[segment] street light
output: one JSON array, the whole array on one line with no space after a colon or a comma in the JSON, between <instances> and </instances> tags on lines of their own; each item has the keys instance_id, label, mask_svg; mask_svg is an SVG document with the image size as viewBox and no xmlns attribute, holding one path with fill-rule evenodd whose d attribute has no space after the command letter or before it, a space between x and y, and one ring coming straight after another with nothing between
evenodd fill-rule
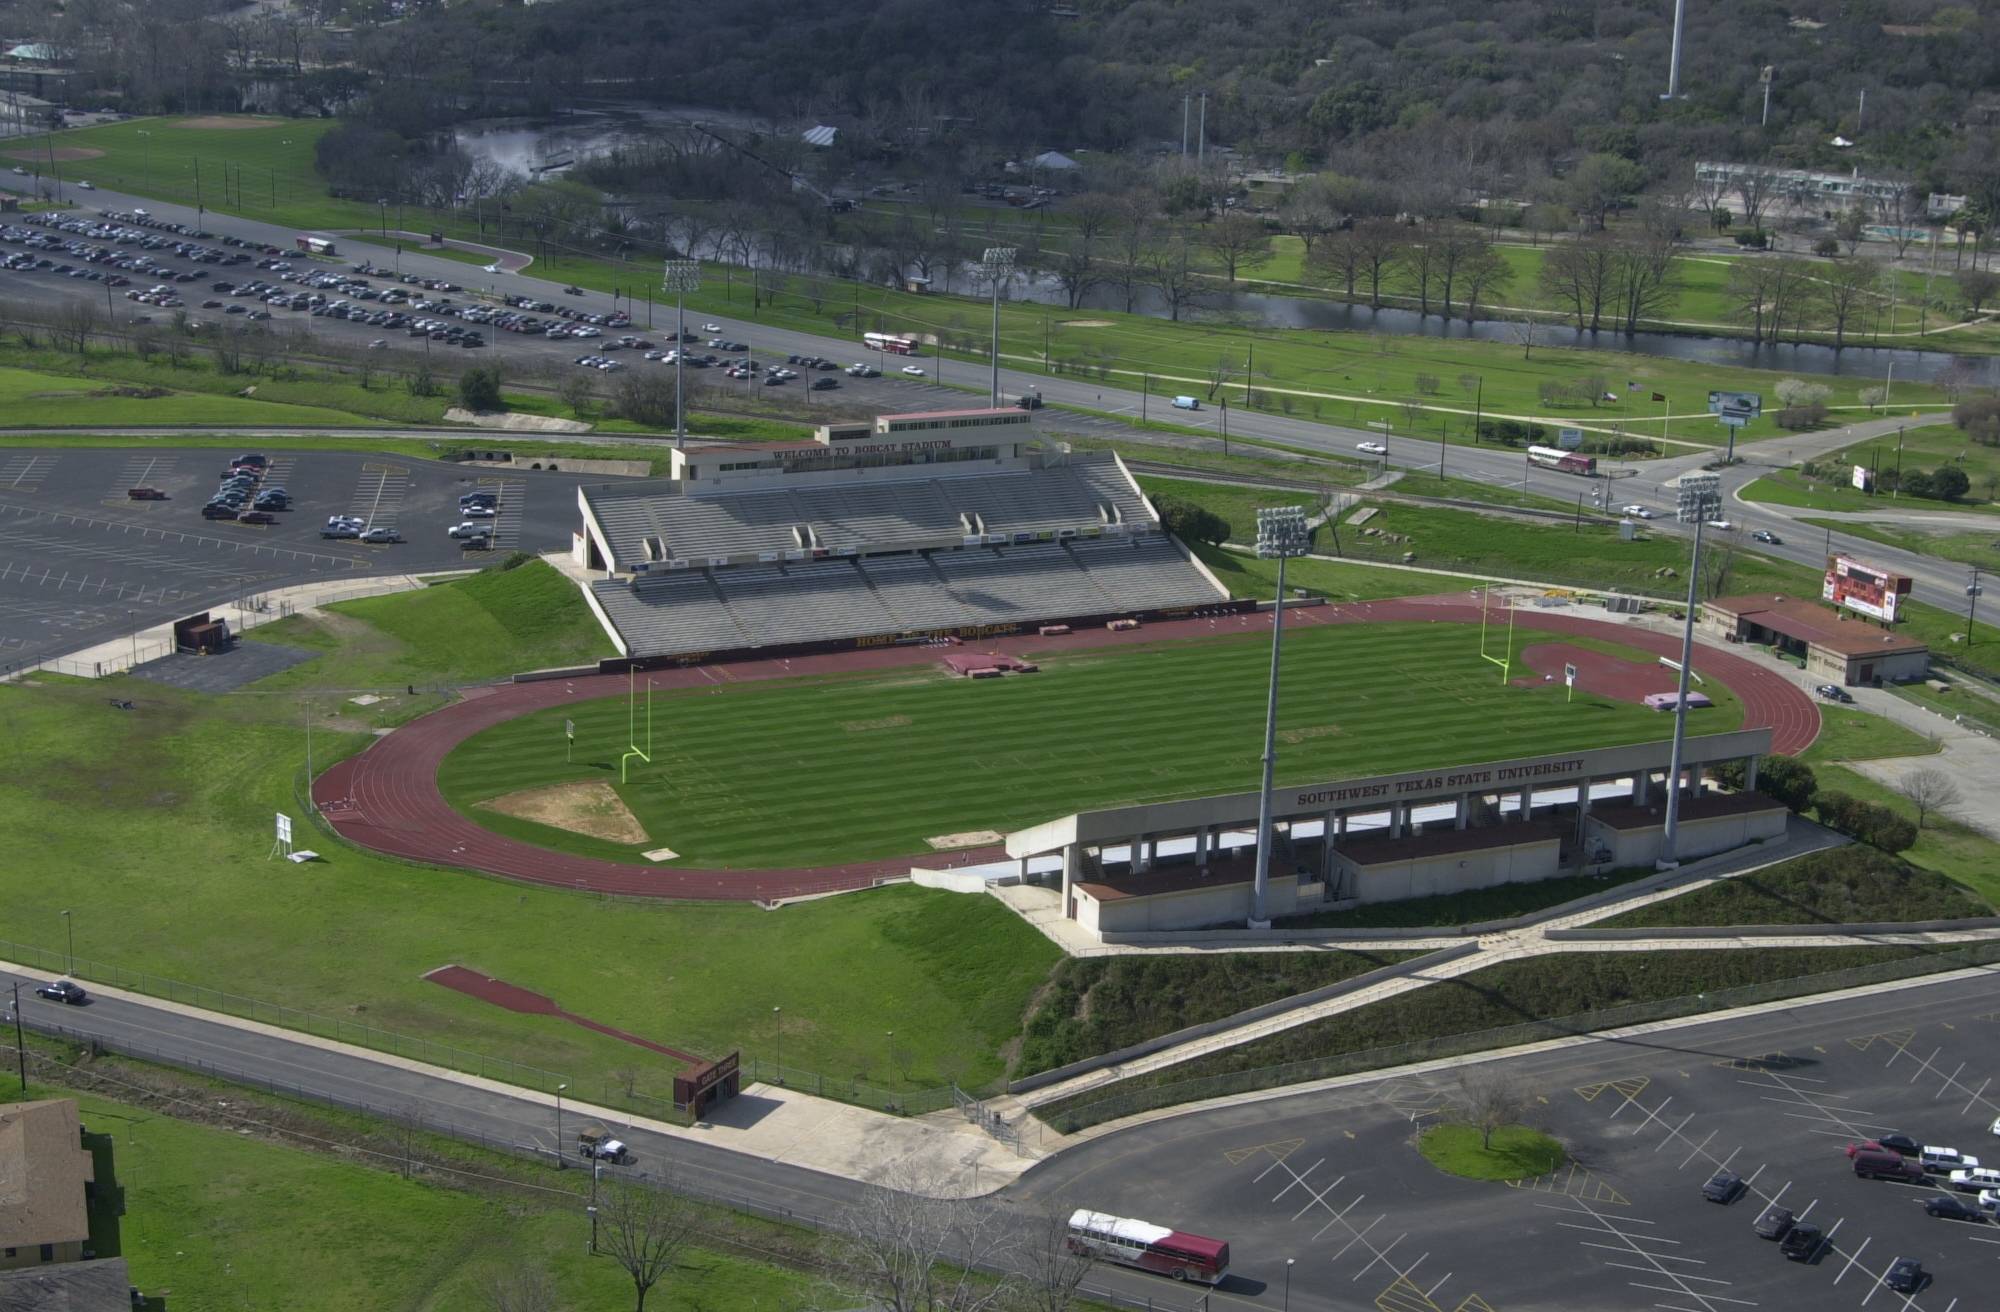
<instances>
[{"instance_id":1,"label":"street light","mask_svg":"<svg viewBox=\"0 0 2000 1312\"><path fill-rule=\"evenodd\" d=\"M777 1071L777 1082L782 1085L784 1081L784 1076L782 1064L782 1028L781 1007L773 1006L772 1011L776 1033Z\"/></svg>"},{"instance_id":2,"label":"street light","mask_svg":"<svg viewBox=\"0 0 2000 1312\"><path fill-rule=\"evenodd\" d=\"M137 135L146 139L146 145L144 159L144 166L147 190L151 190L150 165L150 140L152 134L149 130L137 130Z\"/></svg>"},{"instance_id":3,"label":"street light","mask_svg":"<svg viewBox=\"0 0 2000 1312\"><path fill-rule=\"evenodd\" d=\"M386 198L378 198L378 206L380 214L380 224L382 234L385 238L387 234L386 221L386 210L387 202Z\"/></svg>"},{"instance_id":4,"label":"street light","mask_svg":"<svg viewBox=\"0 0 2000 1312\"><path fill-rule=\"evenodd\" d=\"M63 909L60 914L65 923L67 934L67 968L66 973L74 975L74 924L71 910Z\"/></svg>"},{"instance_id":5,"label":"street light","mask_svg":"<svg viewBox=\"0 0 2000 1312\"><path fill-rule=\"evenodd\" d=\"M1288 1312L1289 1308L1289 1286L1291 1281L1292 1269L1295 1263L1295 1258L1287 1258L1285 1265L1284 1310Z\"/></svg>"},{"instance_id":6,"label":"street light","mask_svg":"<svg viewBox=\"0 0 2000 1312\"><path fill-rule=\"evenodd\" d=\"M1667 781L1667 792L1660 852L1656 867L1661 870L1677 869L1676 844L1678 832L1680 784L1687 715L1694 626L1698 600L1700 555L1703 529L1708 521L1720 512L1719 476L1711 473L1684 474L1678 486L1676 519L1683 523L1692 521L1695 530L1691 553L1687 599L1683 629L1675 719Z\"/></svg>"},{"instance_id":7,"label":"street light","mask_svg":"<svg viewBox=\"0 0 2000 1312\"><path fill-rule=\"evenodd\" d=\"M991 390L990 405L996 409L1000 404L999 306L1002 288L1011 277L1015 265L1017 250L1011 247L991 247L985 249L982 259L982 270L991 283L992 297L992 335L990 351L991 373Z\"/></svg>"},{"instance_id":8,"label":"street light","mask_svg":"<svg viewBox=\"0 0 2000 1312\"><path fill-rule=\"evenodd\" d=\"M566 1169L566 1154L564 1150L562 1119L562 1095L568 1088L567 1083L559 1083L555 1088L556 1142L555 1148L559 1169Z\"/></svg>"},{"instance_id":9,"label":"street light","mask_svg":"<svg viewBox=\"0 0 2000 1312\"><path fill-rule=\"evenodd\" d=\"M671 259L664 262L663 290L671 290L676 294L677 316L677 336L675 352L676 386L676 447L683 447L685 442L684 403L683 399L684 387L685 324L684 299L687 292L698 290L700 281L700 263L692 259Z\"/></svg>"},{"instance_id":10,"label":"street light","mask_svg":"<svg viewBox=\"0 0 2000 1312\"><path fill-rule=\"evenodd\" d=\"M1275 757L1275 722L1277 714L1286 559L1305 554L1310 539L1302 507L1290 506L1258 509L1256 551L1258 558L1277 560L1276 601L1273 616L1273 636L1265 728L1252 906L1248 926L1253 929L1269 929L1270 923L1268 908L1269 861L1272 838L1272 793Z\"/></svg>"},{"instance_id":11,"label":"street light","mask_svg":"<svg viewBox=\"0 0 2000 1312\"><path fill-rule=\"evenodd\" d=\"M592 1163L591 1192L591 1200L587 1208L587 1213L591 1221L591 1232L589 1252L593 1256L597 1253L598 1223L597 1188L602 1166L602 1160L593 1158Z\"/></svg>"}]
</instances>

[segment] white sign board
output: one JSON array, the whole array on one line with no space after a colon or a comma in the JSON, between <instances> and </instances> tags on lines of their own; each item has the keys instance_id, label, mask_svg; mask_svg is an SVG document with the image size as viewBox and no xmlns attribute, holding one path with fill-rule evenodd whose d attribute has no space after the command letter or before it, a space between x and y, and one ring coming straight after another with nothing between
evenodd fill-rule
<instances>
[{"instance_id":1,"label":"white sign board","mask_svg":"<svg viewBox=\"0 0 2000 1312\"><path fill-rule=\"evenodd\" d=\"M565 733L566 739L573 741L575 736L575 727L573 719L565 718Z\"/></svg>"},{"instance_id":2,"label":"white sign board","mask_svg":"<svg viewBox=\"0 0 2000 1312\"><path fill-rule=\"evenodd\" d=\"M1573 664L1566 663L1564 667L1564 679L1566 686L1573 686L1576 680L1577 674L1577 667Z\"/></svg>"},{"instance_id":3,"label":"white sign board","mask_svg":"<svg viewBox=\"0 0 2000 1312\"><path fill-rule=\"evenodd\" d=\"M292 822L291 817L284 813L275 813L275 838L278 843L288 845L292 842Z\"/></svg>"},{"instance_id":4,"label":"white sign board","mask_svg":"<svg viewBox=\"0 0 2000 1312\"><path fill-rule=\"evenodd\" d=\"M1866 465L1857 464L1852 467L1852 486L1856 489L1865 492L1872 492L1874 480L1873 471Z\"/></svg>"},{"instance_id":5,"label":"white sign board","mask_svg":"<svg viewBox=\"0 0 2000 1312\"><path fill-rule=\"evenodd\" d=\"M1582 429L1562 426L1557 432L1558 446L1566 450L1576 450L1582 446L1584 437Z\"/></svg>"}]
</instances>

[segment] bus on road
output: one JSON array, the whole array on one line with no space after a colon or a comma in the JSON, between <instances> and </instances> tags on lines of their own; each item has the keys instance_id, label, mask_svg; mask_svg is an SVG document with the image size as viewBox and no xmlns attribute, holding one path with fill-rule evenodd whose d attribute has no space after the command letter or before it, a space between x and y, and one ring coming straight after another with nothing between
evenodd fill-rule
<instances>
[{"instance_id":1,"label":"bus on road","mask_svg":"<svg viewBox=\"0 0 2000 1312\"><path fill-rule=\"evenodd\" d=\"M868 348L899 355L918 355L918 343L913 337L869 332L864 334L863 341Z\"/></svg>"},{"instance_id":2,"label":"bus on road","mask_svg":"<svg viewBox=\"0 0 2000 1312\"><path fill-rule=\"evenodd\" d=\"M1530 446L1527 450L1527 457L1531 464L1564 472L1585 476L1596 476L1596 459L1592 457L1561 449L1536 446Z\"/></svg>"},{"instance_id":3,"label":"bus on road","mask_svg":"<svg viewBox=\"0 0 2000 1312\"><path fill-rule=\"evenodd\" d=\"M1078 1208L1069 1219L1066 1242L1071 1252L1167 1275L1175 1279L1213 1285L1223 1280L1227 1270L1229 1250L1228 1243L1178 1231L1163 1226Z\"/></svg>"},{"instance_id":4,"label":"bus on road","mask_svg":"<svg viewBox=\"0 0 2000 1312\"><path fill-rule=\"evenodd\" d=\"M335 242L331 239L309 234L300 234L295 239L295 247L301 253L318 256L331 256L337 253Z\"/></svg>"}]
</instances>

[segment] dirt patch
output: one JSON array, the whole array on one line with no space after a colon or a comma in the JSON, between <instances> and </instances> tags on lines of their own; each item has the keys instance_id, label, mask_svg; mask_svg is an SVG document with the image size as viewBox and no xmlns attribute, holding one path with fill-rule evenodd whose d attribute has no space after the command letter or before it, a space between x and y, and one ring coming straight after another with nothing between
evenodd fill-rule
<instances>
[{"instance_id":1,"label":"dirt patch","mask_svg":"<svg viewBox=\"0 0 2000 1312\"><path fill-rule=\"evenodd\" d=\"M175 126L189 129L226 131L265 128L281 125L282 119L253 116L228 116L214 115L181 119Z\"/></svg>"},{"instance_id":2,"label":"dirt patch","mask_svg":"<svg viewBox=\"0 0 2000 1312\"><path fill-rule=\"evenodd\" d=\"M582 781L517 791L476 804L483 809L616 843L635 844L649 841L649 836L609 784L599 781Z\"/></svg>"},{"instance_id":3,"label":"dirt patch","mask_svg":"<svg viewBox=\"0 0 2000 1312\"><path fill-rule=\"evenodd\" d=\"M1060 326L1066 328L1105 328L1114 326L1111 321L1092 319L1062 321Z\"/></svg>"},{"instance_id":4,"label":"dirt patch","mask_svg":"<svg viewBox=\"0 0 2000 1312\"><path fill-rule=\"evenodd\" d=\"M1289 745L1293 745L1318 738L1338 736L1344 731L1337 725L1322 725L1320 726L1309 726L1279 731L1277 735L1280 740Z\"/></svg>"},{"instance_id":5,"label":"dirt patch","mask_svg":"<svg viewBox=\"0 0 2000 1312\"><path fill-rule=\"evenodd\" d=\"M6 152L6 158L30 162L49 159L52 155L57 162L72 162L101 157L105 152L99 149L83 147L56 147L52 150L44 147Z\"/></svg>"},{"instance_id":6,"label":"dirt patch","mask_svg":"<svg viewBox=\"0 0 2000 1312\"><path fill-rule=\"evenodd\" d=\"M425 974L426 980L512 1012L557 1018L608 1036L691 1064L701 1062L701 1057L611 1027L567 1011L548 996L454 964L440 967Z\"/></svg>"},{"instance_id":7,"label":"dirt patch","mask_svg":"<svg viewBox=\"0 0 2000 1312\"><path fill-rule=\"evenodd\" d=\"M912 723L909 717L900 714L877 719L843 722L842 727L846 732L855 733L906 727Z\"/></svg>"},{"instance_id":8,"label":"dirt patch","mask_svg":"<svg viewBox=\"0 0 2000 1312\"><path fill-rule=\"evenodd\" d=\"M995 830L977 830L931 837L924 840L933 850L946 851L977 847L999 842L1003 836Z\"/></svg>"}]
</instances>

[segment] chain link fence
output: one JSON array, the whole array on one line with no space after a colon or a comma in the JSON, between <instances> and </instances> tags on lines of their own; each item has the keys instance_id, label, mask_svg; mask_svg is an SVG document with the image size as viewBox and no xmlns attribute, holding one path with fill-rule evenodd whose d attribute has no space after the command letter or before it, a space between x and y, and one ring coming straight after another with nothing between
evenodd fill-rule
<instances>
[{"instance_id":1,"label":"chain link fence","mask_svg":"<svg viewBox=\"0 0 2000 1312\"><path fill-rule=\"evenodd\" d=\"M1704 1012L1718 1011L2000 962L2000 942L1975 944L1830 972L1591 1011L1578 1014L1251 1069L1134 1088L1101 1097L1084 1095L1037 1109L1037 1115L1055 1130L1067 1133L1158 1108L1516 1046L1651 1023Z\"/></svg>"}]
</instances>

